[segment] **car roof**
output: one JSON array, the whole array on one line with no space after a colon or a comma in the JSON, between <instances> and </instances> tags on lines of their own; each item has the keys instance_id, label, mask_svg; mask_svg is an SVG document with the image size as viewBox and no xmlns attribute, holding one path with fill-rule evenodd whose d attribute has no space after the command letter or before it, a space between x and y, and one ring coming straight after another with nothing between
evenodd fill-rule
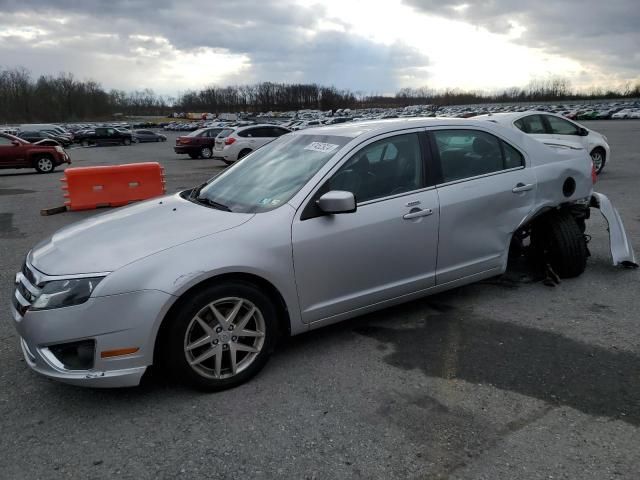
<instances>
[{"instance_id":1,"label":"car roof","mask_svg":"<svg viewBox=\"0 0 640 480\"><path fill-rule=\"evenodd\" d=\"M510 124L515 121L521 118L532 115L547 115L554 116L559 118L566 119L564 116L550 112L534 110L527 110L529 111L517 112L503 112L499 113L485 114L474 117L479 120L488 121L492 121L496 123L505 124Z\"/></svg>"},{"instance_id":2,"label":"car roof","mask_svg":"<svg viewBox=\"0 0 640 480\"><path fill-rule=\"evenodd\" d=\"M372 135L390 132L397 130L413 128L440 127L438 126L474 127L487 128L487 122L482 120L440 117L413 117L407 118L384 119L358 122L350 122L310 128L296 132L296 134L309 135L331 135L355 138L365 134Z\"/></svg>"},{"instance_id":3,"label":"car roof","mask_svg":"<svg viewBox=\"0 0 640 480\"><path fill-rule=\"evenodd\" d=\"M258 124L248 125L233 127L224 127L225 129L228 128L234 129L234 131L242 131L246 129L254 128L259 127L276 127L285 129L289 130L287 128L277 124L272 124L266 123L264 124Z\"/></svg>"}]
</instances>

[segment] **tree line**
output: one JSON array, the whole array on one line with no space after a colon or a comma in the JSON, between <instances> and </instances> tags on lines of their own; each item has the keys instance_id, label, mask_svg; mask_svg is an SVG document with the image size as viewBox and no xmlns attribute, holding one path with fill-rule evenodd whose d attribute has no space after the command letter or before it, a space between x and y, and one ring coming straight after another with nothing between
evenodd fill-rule
<instances>
[{"instance_id":1,"label":"tree line","mask_svg":"<svg viewBox=\"0 0 640 480\"><path fill-rule=\"evenodd\" d=\"M532 80L526 87L515 87L492 93L454 89L437 90L426 87L401 89L393 96L369 94L315 84L296 84L265 82L251 85L211 86L185 92L175 98L159 95L148 89L127 92L114 89L107 91L97 81L76 79L72 74L45 75L35 78L23 67L0 69L0 123L36 122L40 121L63 122L110 119L116 114L164 116L173 111L222 113L229 112L246 112L250 113L307 109L330 110L340 108L388 108L422 104L438 106L484 103L557 101L640 97L640 82L634 86L628 85L621 89L593 89L587 92L574 90L567 79L556 77Z\"/></svg>"}]
</instances>

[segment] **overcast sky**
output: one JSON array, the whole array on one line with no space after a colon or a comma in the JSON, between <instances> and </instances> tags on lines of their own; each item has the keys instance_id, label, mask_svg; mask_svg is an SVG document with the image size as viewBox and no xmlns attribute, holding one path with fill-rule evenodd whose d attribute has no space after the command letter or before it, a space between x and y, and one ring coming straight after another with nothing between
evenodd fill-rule
<instances>
[{"instance_id":1,"label":"overcast sky","mask_svg":"<svg viewBox=\"0 0 640 480\"><path fill-rule=\"evenodd\" d=\"M36 74L70 72L82 79L95 79L107 88L138 89L147 87L166 95L214 83L221 85L264 81L321 83L368 93L393 93L403 87L461 88L490 90L525 85L530 79L558 75L569 78L575 87L614 86L640 81L640 0L557 0L553 1L487 0L450 1L444 0L180 0L0 0L0 67L24 66Z\"/></svg>"}]
</instances>

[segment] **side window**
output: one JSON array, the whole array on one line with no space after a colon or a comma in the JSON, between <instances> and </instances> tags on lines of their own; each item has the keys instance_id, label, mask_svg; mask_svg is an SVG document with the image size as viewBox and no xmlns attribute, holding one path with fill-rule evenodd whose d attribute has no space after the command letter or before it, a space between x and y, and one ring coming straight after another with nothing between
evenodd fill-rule
<instances>
[{"instance_id":1,"label":"side window","mask_svg":"<svg viewBox=\"0 0 640 480\"><path fill-rule=\"evenodd\" d=\"M256 137L256 131L257 129L253 128L255 129L249 129L238 132L237 133L238 136L241 137Z\"/></svg>"},{"instance_id":2,"label":"side window","mask_svg":"<svg viewBox=\"0 0 640 480\"><path fill-rule=\"evenodd\" d=\"M0 136L0 146L5 146L12 145L12 140L8 138Z\"/></svg>"},{"instance_id":3,"label":"side window","mask_svg":"<svg viewBox=\"0 0 640 480\"><path fill-rule=\"evenodd\" d=\"M555 134L564 135L579 135L579 129L577 126L570 122L551 115L547 115L546 118L549 123L551 129L551 133Z\"/></svg>"},{"instance_id":4,"label":"side window","mask_svg":"<svg viewBox=\"0 0 640 480\"><path fill-rule=\"evenodd\" d=\"M272 136L277 137L281 136L285 134L290 133L286 130L281 128L275 127L273 129Z\"/></svg>"},{"instance_id":5,"label":"side window","mask_svg":"<svg viewBox=\"0 0 640 480\"><path fill-rule=\"evenodd\" d=\"M524 165L524 159L520 153L509 145L488 133L474 130L437 130L433 132L440 159L443 181L448 182L473 177L506 169L519 167Z\"/></svg>"},{"instance_id":6,"label":"side window","mask_svg":"<svg viewBox=\"0 0 640 480\"><path fill-rule=\"evenodd\" d=\"M501 142L503 147L504 155L504 168L507 169L522 167L525 165L524 158L522 154L510 145L505 142Z\"/></svg>"},{"instance_id":7,"label":"side window","mask_svg":"<svg viewBox=\"0 0 640 480\"><path fill-rule=\"evenodd\" d=\"M412 133L387 138L373 143L363 148L352 156L329 181L326 190L344 190L353 192L358 203L374 199L411 191L423 188L424 184L423 165L418 134ZM387 155L387 151L395 152Z\"/></svg>"},{"instance_id":8,"label":"side window","mask_svg":"<svg viewBox=\"0 0 640 480\"><path fill-rule=\"evenodd\" d=\"M545 127L543 120L541 115L531 115L518 120L514 124L515 126L524 132L530 134L543 134L547 133Z\"/></svg>"}]
</instances>

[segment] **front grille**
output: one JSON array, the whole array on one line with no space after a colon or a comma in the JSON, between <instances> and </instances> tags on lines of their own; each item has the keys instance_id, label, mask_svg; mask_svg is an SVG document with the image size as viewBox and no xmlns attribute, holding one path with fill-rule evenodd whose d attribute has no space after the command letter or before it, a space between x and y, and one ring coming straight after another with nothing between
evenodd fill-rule
<instances>
[{"instance_id":1,"label":"front grille","mask_svg":"<svg viewBox=\"0 0 640 480\"><path fill-rule=\"evenodd\" d=\"M23 317L28 309L39 293L40 289L36 285L37 282L35 276L25 261L20 273L16 277L16 288L12 300L12 304L20 316Z\"/></svg>"},{"instance_id":2,"label":"front grille","mask_svg":"<svg viewBox=\"0 0 640 480\"><path fill-rule=\"evenodd\" d=\"M23 274L31 284L35 286L37 282L37 281L31 269L27 266L26 259L22 267L22 272Z\"/></svg>"}]
</instances>

